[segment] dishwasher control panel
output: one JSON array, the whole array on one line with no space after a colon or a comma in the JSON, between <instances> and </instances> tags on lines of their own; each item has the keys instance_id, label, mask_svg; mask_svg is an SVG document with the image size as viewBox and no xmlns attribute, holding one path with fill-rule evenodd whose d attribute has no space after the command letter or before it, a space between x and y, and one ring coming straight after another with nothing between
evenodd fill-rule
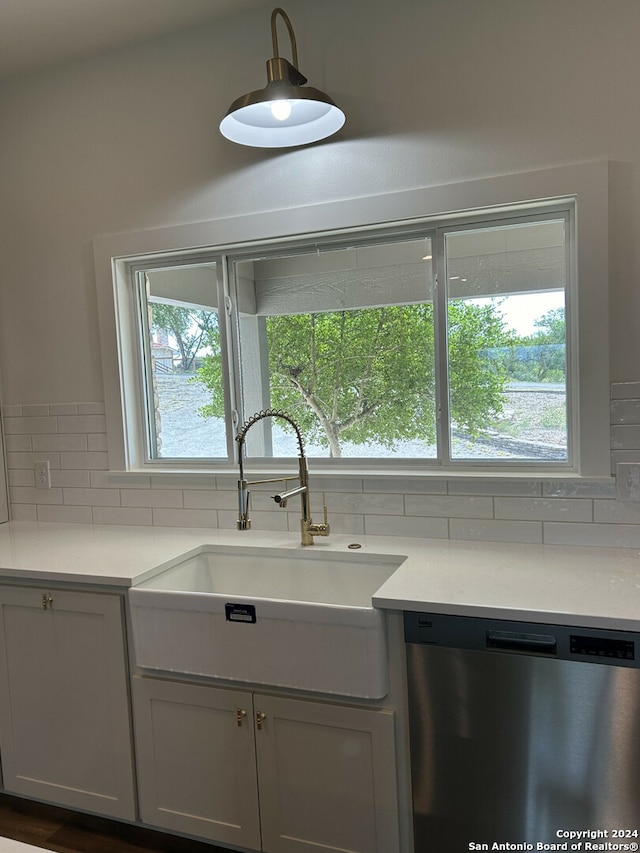
<instances>
[{"instance_id":1,"label":"dishwasher control panel","mask_svg":"<svg viewBox=\"0 0 640 853\"><path fill-rule=\"evenodd\" d=\"M635 661L635 640L578 634L570 634L570 650L572 655L589 656L611 659L631 661Z\"/></svg>"},{"instance_id":2,"label":"dishwasher control panel","mask_svg":"<svg viewBox=\"0 0 640 853\"><path fill-rule=\"evenodd\" d=\"M640 633L540 623L534 623L429 613L404 612L405 643L419 644L500 654L518 654L562 660L571 660L640 668L637 651L640 647Z\"/></svg>"}]
</instances>

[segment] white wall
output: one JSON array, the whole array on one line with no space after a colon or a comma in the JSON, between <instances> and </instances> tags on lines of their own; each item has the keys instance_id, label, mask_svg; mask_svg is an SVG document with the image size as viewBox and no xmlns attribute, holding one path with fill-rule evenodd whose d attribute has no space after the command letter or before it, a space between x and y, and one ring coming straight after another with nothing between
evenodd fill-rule
<instances>
[{"instance_id":1,"label":"white wall","mask_svg":"<svg viewBox=\"0 0 640 853\"><path fill-rule=\"evenodd\" d=\"M612 381L638 379L640 297L639 278L640 52L640 4L635 0L467 0L325 0L320 4L291 0L286 7L296 30L301 68L313 84L331 93L348 114L347 124L336 140L297 151L271 152L239 148L218 135L217 122L235 96L265 84L264 64L271 52L269 21L271 3L210 27L7 81L0 85L0 247L3 273L0 282L0 348L5 404L103 400L91 242L96 235L392 191L595 159L611 160Z\"/></svg>"},{"instance_id":2,"label":"white wall","mask_svg":"<svg viewBox=\"0 0 640 853\"><path fill-rule=\"evenodd\" d=\"M301 70L345 108L348 123L334 140L300 150L275 152L241 148L221 138L216 126L232 99L265 83L265 61L271 56L270 2L207 27L0 83L0 358L12 517L25 520L234 526L233 496L224 477L200 486L161 478L126 479L108 473L92 242L95 236L278 209L291 211L291 231L296 231L296 207L586 161L610 160L611 381L611 445L613 462L640 460L640 239L640 50L640 2L634 0L323 0L322 4L290 0L286 7L296 29ZM326 490L333 526L342 531L640 547L640 505L618 502L614 482L416 482L410 486L397 480L350 478L328 484L315 476L316 491ZM52 468L52 490L35 490L33 462L47 458ZM257 527L299 523L271 509L257 514Z\"/></svg>"}]
</instances>

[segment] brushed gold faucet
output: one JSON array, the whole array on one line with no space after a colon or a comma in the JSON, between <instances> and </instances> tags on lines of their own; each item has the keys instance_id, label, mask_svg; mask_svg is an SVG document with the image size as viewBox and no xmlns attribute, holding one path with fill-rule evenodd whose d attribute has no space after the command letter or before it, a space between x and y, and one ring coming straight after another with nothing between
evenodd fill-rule
<instances>
[{"instance_id":1,"label":"brushed gold faucet","mask_svg":"<svg viewBox=\"0 0 640 853\"><path fill-rule=\"evenodd\" d=\"M239 446L238 515L237 530L247 530L251 528L251 521L249 517L249 501L250 497L249 486L260 483L285 483L298 478L298 486L271 496L274 501L282 508L286 507L288 499L300 495L301 499L301 542L302 546L313 545L315 536L329 536L330 526L327 519L327 508L324 504L324 522L315 524L311 519L309 478L307 461L304 451L304 444L300 428L294 419L284 411L275 409L265 409L255 414L244 423L235 438ZM253 481L245 480L243 453L246 434L255 423L267 417L279 418L285 420L294 428L299 448L299 477L284 477Z\"/></svg>"}]
</instances>

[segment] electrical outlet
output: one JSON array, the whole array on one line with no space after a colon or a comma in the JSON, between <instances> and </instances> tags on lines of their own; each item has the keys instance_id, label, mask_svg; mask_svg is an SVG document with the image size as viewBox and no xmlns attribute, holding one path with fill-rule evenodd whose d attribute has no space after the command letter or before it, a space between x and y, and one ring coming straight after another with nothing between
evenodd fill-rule
<instances>
[{"instance_id":1,"label":"electrical outlet","mask_svg":"<svg viewBox=\"0 0 640 853\"><path fill-rule=\"evenodd\" d=\"M43 489L51 489L50 464L48 459L43 461L38 461L34 462L35 478L36 488Z\"/></svg>"}]
</instances>

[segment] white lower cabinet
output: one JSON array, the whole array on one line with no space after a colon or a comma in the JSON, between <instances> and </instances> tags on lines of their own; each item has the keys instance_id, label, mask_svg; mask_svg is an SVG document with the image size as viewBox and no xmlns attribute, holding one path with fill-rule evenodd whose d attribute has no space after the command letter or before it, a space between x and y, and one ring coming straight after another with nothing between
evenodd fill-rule
<instances>
[{"instance_id":1,"label":"white lower cabinet","mask_svg":"<svg viewBox=\"0 0 640 853\"><path fill-rule=\"evenodd\" d=\"M395 853L399 850L393 712L385 709L365 708L136 676L133 680L133 692L141 818L143 823L267 853Z\"/></svg>"},{"instance_id":2,"label":"white lower cabinet","mask_svg":"<svg viewBox=\"0 0 640 853\"><path fill-rule=\"evenodd\" d=\"M129 820L135 819L132 742L128 697L128 677L125 652L122 599L119 595L21 587L0 587L0 741L4 790L76 809Z\"/></svg>"}]
</instances>

